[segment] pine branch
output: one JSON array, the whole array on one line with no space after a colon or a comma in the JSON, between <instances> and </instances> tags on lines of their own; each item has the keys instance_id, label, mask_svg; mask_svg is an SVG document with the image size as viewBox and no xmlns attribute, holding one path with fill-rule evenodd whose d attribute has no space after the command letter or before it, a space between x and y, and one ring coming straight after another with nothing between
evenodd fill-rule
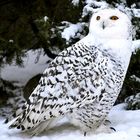
<instances>
[{"instance_id":1,"label":"pine branch","mask_svg":"<svg viewBox=\"0 0 140 140\"><path fill-rule=\"evenodd\" d=\"M50 49L46 47L47 45L46 39L40 34L39 30L34 22L32 18L31 18L29 22L30 25L33 32L38 39L39 43L42 47L47 55L51 58L54 59L57 55L53 53L49 50Z\"/></svg>"}]
</instances>

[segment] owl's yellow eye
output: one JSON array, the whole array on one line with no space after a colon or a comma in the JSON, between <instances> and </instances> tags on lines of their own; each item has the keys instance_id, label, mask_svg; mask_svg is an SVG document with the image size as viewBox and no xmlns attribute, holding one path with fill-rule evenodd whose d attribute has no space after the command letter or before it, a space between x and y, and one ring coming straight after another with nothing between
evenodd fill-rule
<instances>
[{"instance_id":1,"label":"owl's yellow eye","mask_svg":"<svg viewBox=\"0 0 140 140\"><path fill-rule=\"evenodd\" d=\"M111 16L110 19L113 20L117 20L120 19L116 16Z\"/></svg>"},{"instance_id":2,"label":"owl's yellow eye","mask_svg":"<svg viewBox=\"0 0 140 140\"><path fill-rule=\"evenodd\" d=\"M97 15L96 20L100 20L100 18L102 17L98 16Z\"/></svg>"}]
</instances>

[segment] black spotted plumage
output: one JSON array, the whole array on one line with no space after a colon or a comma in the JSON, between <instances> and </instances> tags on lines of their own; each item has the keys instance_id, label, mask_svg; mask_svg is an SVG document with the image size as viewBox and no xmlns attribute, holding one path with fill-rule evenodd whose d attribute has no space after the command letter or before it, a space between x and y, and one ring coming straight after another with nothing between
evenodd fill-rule
<instances>
[{"instance_id":1,"label":"black spotted plumage","mask_svg":"<svg viewBox=\"0 0 140 140\"><path fill-rule=\"evenodd\" d=\"M20 128L23 130L27 130L32 129L38 125L43 121L49 121L54 118L70 113L71 114L77 112L77 107L78 110L83 109L84 106L92 104L97 100L102 100L103 95L106 91L105 86L108 86L108 88L113 88L108 83L112 81L114 85L116 80L115 74L112 74L111 69L106 65L112 65L115 63L114 67L117 71L121 71L121 67L115 66L121 62L116 62L113 58L109 59L107 54L98 48L94 46L86 46L85 47L83 43L79 43L65 50L59 54L57 58L53 60L43 74L40 80L38 85L31 95L28 100L22 108L22 110L13 116L18 118L11 126ZM90 118L90 116L84 111L82 115L86 118ZM96 94L98 88L101 88L101 92L98 94ZM84 124L88 121L84 120L80 119ZM99 117L101 116L96 116L93 111L93 116ZM89 123L93 124L93 122L89 120L88 124ZM109 76L105 76L105 73L108 73ZM82 49L87 51L82 52ZM100 78L102 78L102 82L101 83ZM121 80L118 78L119 82ZM94 47L94 52L93 50ZM104 82L109 82L107 83ZM93 127L89 125L91 127Z\"/></svg>"}]
</instances>

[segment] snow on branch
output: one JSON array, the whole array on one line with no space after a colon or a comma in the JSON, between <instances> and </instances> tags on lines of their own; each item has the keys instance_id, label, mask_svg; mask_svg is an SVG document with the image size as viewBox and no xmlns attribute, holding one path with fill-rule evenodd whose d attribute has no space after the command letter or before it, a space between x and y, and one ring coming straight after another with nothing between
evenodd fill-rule
<instances>
[{"instance_id":1,"label":"snow on branch","mask_svg":"<svg viewBox=\"0 0 140 140\"><path fill-rule=\"evenodd\" d=\"M62 38L66 39L66 42L70 42L71 37L72 38L79 37L80 36L80 32L82 32L83 28L83 23L78 23L74 24L70 23L67 28L65 28L61 34Z\"/></svg>"},{"instance_id":2,"label":"snow on branch","mask_svg":"<svg viewBox=\"0 0 140 140\"><path fill-rule=\"evenodd\" d=\"M132 45L132 49L133 53L136 53L139 49L140 51L140 39L138 40L134 40Z\"/></svg>"},{"instance_id":3,"label":"snow on branch","mask_svg":"<svg viewBox=\"0 0 140 140\"><path fill-rule=\"evenodd\" d=\"M140 78L134 75L132 75L131 78L132 79L136 81L136 82L140 82Z\"/></svg>"},{"instance_id":4,"label":"snow on branch","mask_svg":"<svg viewBox=\"0 0 140 140\"><path fill-rule=\"evenodd\" d=\"M108 3L104 1L100 2L91 0L86 0L85 5L83 9L82 17L84 17L88 15L89 13L93 13L98 11L99 9L103 9L108 7L110 5Z\"/></svg>"},{"instance_id":5,"label":"snow on branch","mask_svg":"<svg viewBox=\"0 0 140 140\"><path fill-rule=\"evenodd\" d=\"M72 0L72 4L75 6L77 6L79 4L79 0Z\"/></svg>"}]
</instances>

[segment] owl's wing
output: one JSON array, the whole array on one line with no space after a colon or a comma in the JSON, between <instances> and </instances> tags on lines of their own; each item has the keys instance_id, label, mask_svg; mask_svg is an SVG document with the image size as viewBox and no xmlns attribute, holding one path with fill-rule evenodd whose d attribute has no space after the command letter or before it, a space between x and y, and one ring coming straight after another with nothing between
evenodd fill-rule
<instances>
[{"instance_id":1,"label":"owl's wing","mask_svg":"<svg viewBox=\"0 0 140 140\"><path fill-rule=\"evenodd\" d=\"M75 109L79 108L94 101L98 97L100 93L104 88L104 80L100 78L102 70L96 66L100 63L101 68L101 62L103 66L103 61L105 61L102 56L102 53L95 49L95 51L91 50L90 46L88 47L81 43L77 43L77 44L73 46L68 48L58 55L59 56L50 63L48 68L44 71L43 75L40 80L38 85L33 92L23 107L15 115L14 113L15 120L10 127L16 127L25 130L32 128L38 125L40 122L48 120L65 114L71 112Z\"/></svg>"}]
</instances>

